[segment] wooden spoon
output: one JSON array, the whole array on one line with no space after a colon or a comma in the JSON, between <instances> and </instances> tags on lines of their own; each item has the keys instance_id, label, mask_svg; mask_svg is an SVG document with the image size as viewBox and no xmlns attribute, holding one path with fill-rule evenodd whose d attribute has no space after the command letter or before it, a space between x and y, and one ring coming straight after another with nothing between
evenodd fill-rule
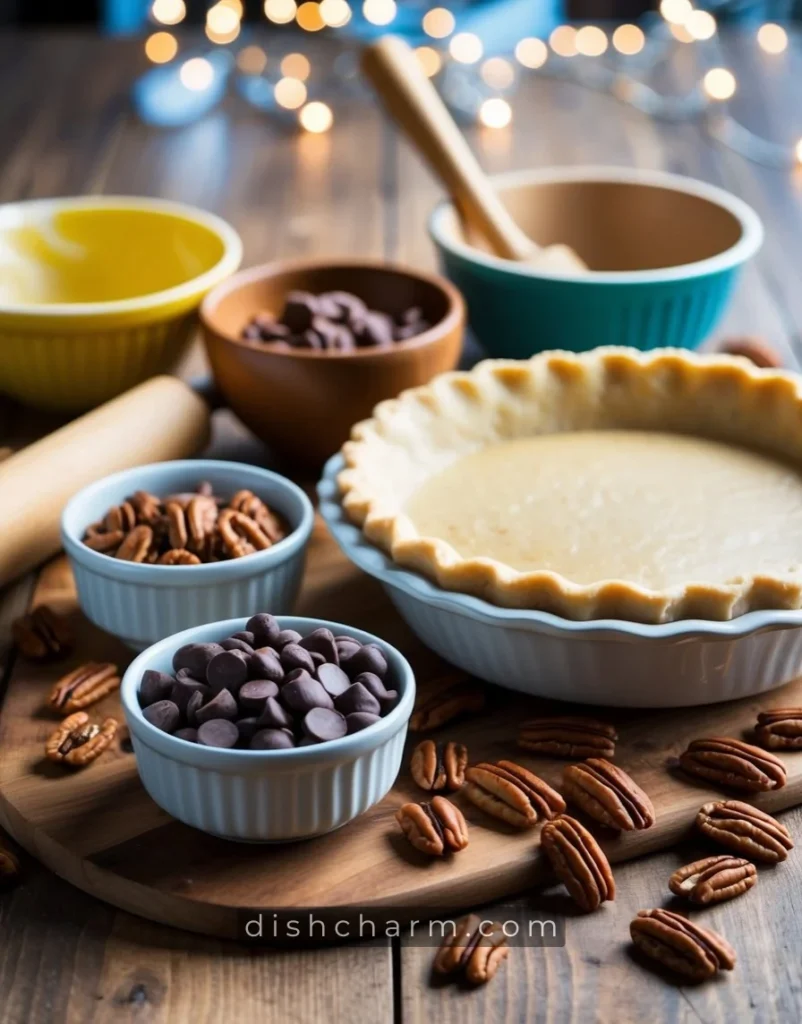
<instances>
[{"instance_id":1,"label":"wooden spoon","mask_svg":"<svg viewBox=\"0 0 802 1024\"><path fill-rule=\"evenodd\" d=\"M433 86L424 73L415 54L405 42L396 36L385 36L364 50L362 58L362 70L371 82L389 114L403 130L448 190L461 215L465 228L476 231L486 239L494 253L503 258L527 263L538 268L573 273L588 269L580 257L567 245L538 246L516 224L496 193L467 144L465 139Z\"/></svg>"}]
</instances>

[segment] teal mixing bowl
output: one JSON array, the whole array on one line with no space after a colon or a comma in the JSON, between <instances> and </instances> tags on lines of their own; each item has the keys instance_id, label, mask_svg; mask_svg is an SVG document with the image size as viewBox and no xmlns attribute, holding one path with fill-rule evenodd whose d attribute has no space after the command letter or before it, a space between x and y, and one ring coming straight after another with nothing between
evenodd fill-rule
<instances>
[{"instance_id":1,"label":"teal mixing bowl","mask_svg":"<svg viewBox=\"0 0 802 1024\"><path fill-rule=\"evenodd\" d=\"M656 347L696 348L711 331L725 309L739 269L762 245L763 229L759 217L747 204L722 189L689 178L661 172L614 168L576 167L517 172L493 178L495 186L518 224L541 245L563 242L573 247L591 270L571 275L552 273L496 257L464 235L455 209L450 202L441 203L430 217L429 228L444 271L465 295L472 331L492 357L524 358L546 349L585 350L601 345L624 345L646 350Z\"/></svg>"}]
</instances>

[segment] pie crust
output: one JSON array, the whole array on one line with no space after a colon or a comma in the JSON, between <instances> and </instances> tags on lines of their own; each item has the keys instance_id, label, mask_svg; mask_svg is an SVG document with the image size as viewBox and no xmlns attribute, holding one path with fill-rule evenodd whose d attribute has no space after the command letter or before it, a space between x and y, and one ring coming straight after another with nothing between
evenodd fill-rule
<instances>
[{"instance_id":1,"label":"pie crust","mask_svg":"<svg viewBox=\"0 0 802 1024\"><path fill-rule=\"evenodd\" d=\"M399 565L420 572L445 589L475 595L499 606L546 611L574 620L612 618L653 624L689 618L726 620L756 609L799 609L802 605L802 549L780 567L754 570L754 564L722 580L691 577L652 587L610 573L610 577L581 583L551 569L515 569L508 562L476 553L463 557L444 536L422 536L408 513L407 503L443 471L491 445L544 435L614 431L649 432L700 439L749 453L758 461L782 463L802 491L802 385L796 375L786 371L757 369L744 358L664 349L647 353L610 346L584 353L546 352L525 361L487 360L468 372L448 373L377 406L373 418L356 425L342 451L346 465L337 478L346 514ZM767 513L760 490L753 497L756 529ZM688 494L688 501L705 499L702 492ZM795 526L802 524L802 515L794 505Z\"/></svg>"}]
</instances>

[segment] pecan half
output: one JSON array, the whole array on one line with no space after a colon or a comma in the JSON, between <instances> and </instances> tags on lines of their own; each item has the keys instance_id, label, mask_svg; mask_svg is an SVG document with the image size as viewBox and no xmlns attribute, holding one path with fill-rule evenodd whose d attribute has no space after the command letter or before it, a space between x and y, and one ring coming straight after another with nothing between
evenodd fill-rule
<instances>
[{"instance_id":1,"label":"pecan half","mask_svg":"<svg viewBox=\"0 0 802 1024\"><path fill-rule=\"evenodd\" d=\"M188 534L187 523L184 510L178 503L172 502L168 502L165 509L165 513L167 520L168 537L171 548L176 549L185 549L188 541Z\"/></svg>"},{"instance_id":2,"label":"pecan half","mask_svg":"<svg viewBox=\"0 0 802 1024\"><path fill-rule=\"evenodd\" d=\"M95 703L120 686L120 679L117 666L111 663L87 663L70 672L56 682L50 694L49 703L52 708L60 713L71 714Z\"/></svg>"},{"instance_id":3,"label":"pecan half","mask_svg":"<svg viewBox=\"0 0 802 1024\"><path fill-rule=\"evenodd\" d=\"M74 640L66 618L56 613L48 605L40 605L28 614L14 621L12 625L12 632L20 653L33 660L56 659L65 656L73 648Z\"/></svg>"},{"instance_id":4,"label":"pecan half","mask_svg":"<svg viewBox=\"0 0 802 1024\"><path fill-rule=\"evenodd\" d=\"M701 981L712 977L720 970L733 970L736 959L735 952L726 940L717 933L703 927L674 912L659 908L639 911L638 916L630 923L630 932L633 943L646 955L677 973L694 981Z\"/></svg>"},{"instance_id":5,"label":"pecan half","mask_svg":"<svg viewBox=\"0 0 802 1024\"><path fill-rule=\"evenodd\" d=\"M755 730L755 735L761 747L768 749L802 749L802 707L773 709L759 713Z\"/></svg>"},{"instance_id":6,"label":"pecan half","mask_svg":"<svg viewBox=\"0 0 802 1024\"><path fill-rule=\"evenodd\" d=\"M126 536L121 530L109 533L99 533L88 536L84 539L84 543L91 549L101 553L106 553L115 552Z\"/></svg>"},{"instance_id":7,"label":"pecan half","mask_svg":"<svg viewBox=\"0 0 802 1024\"><path fill-rule=\"evenodd\" d=\"M456 791L462 788L465 780L465 771L468 761L467 748L462 744L451 741L440 747L434 741L426 739L420 742L413 751L410 764L410 772L413 779L420 788L430 791L437 791L445 789Z\"/></svg>"},{"instance_id":8,"label":"pecan half","mask_svg":"<svg viewBox=\"0 0 802 1024\"><path fill-rule=\"evenodd\" d=\"M725 737L711 737L694 740L680 756L679 761L681 768L688 774L714 782L726 787L752 792L764 791L784 787L787 775L785 766L781 760L772 754L739 740Z\"/></svg>"},{"instance_id":9,"label":"pecan half","mask_svg":"<svg viewBox=\"0 0 802 1024\"><path fill-rule=\"evenodd\" d=\"M165 565L192 565L201 564L200 558L195 554L185 549L171 549L158 558L158 564Z\"/></svg>"},{"instance_id":10,"label":"pecan half","mask_svg":"<svg viewBox=\"0 0 802 1024\"><path fill-rule=\"evenodd\" d=\"M198 495L191 500L186 508L186 522L191 544L195 551L200 553L208 543L214 532L218 517L218 507L215 499L202 495Z\"/></svg>"},{"instance_id":11,"label":"pecan half","mask_svg":"<svg viewBox=\"0 0 802 1024\"><path fill-rule=\"evenodd\" d=\"M426 694L414 709L408 725L412 732L424 732L437 729L460 716L485 710L486 695L484 686L461 673L449 673L432 681L427 691L435 689L435 692Z\"/></svg>"},{"instance_id":12,"label":"pecan half","mask_svg":"<svg viewBox=\"0 0 802 1024\"><path fill-rule=\"evenodd\" d=\"M568 716L529 719L521 725L517 741L520 748L554 757L567 758L583 758L597 756L611 759L614 755L617 732L612 726L591 718Z\"/></svg>"},{"instance_id":13,"label":"pecan half","mask_svg":"<svg viewBox=\"0 0 802 1024\"><path fill-rule=\"evenodd\" d=\"M218 522L218 528L224 545L230 556L236 558L245 556L259 550L264 550L272 546L271 541L254 520L240 512L230 509L226 509L219 513Z\"/></svg>"},{"instance_id":14,"label":"pecan half","mask_svg":"<svg viewBox=\"0 0 802 1024\"><path fill-rule=\"evenodd\" d=\"M240 490L230 500L229 507L244 514L254 520L265 535L274 543L283 538L285 533L280 521L262 500L248 490Z\"/></svg>"},{"instance_id":15,"label":"pecan half","mask_svg":"<svg viewBox=\"0 0 802 1024\"><path fill-rule=\"evenodd\" d=\"M655 820L654 809L651 800L626 772L604 759L592 758L580 764L567 766L563 774L563 788L565 796L595 820L608 827L621 830L641 830L651 827Z\"/></svg>"},{"instance_id":16,"label":"pecan half","mask_svg":"<svg viewBox=\"0 0 802 1024\"><path fill-rule=\"evenodd\" d=\"M445 797L437 796L429 803L405 803L396 813L395 817L410 843L418 850L431 856L442 856L446 853L462 851L468 844L468 834L466 822L460 810Z\"/></svg>"},{"instance_id":17,"label":"pecan half","mask_svg":"<svg viewBox=\"0 0 802 1024\"><path fill-rule=\"evenodd\" d=\"M579 907L588 913L596 910L603 902L615 900L615 883L608 859L590 832L577 820L567 815L561 815L543 826L541 833L541 847L548 858L555 873Z\"/></svg>"},{"instance_id":18,"label":"pecan half","mask_svg":"<svg viewBox=\"0 0 802 1024\"><path fill-rule=\"evenodd\" d=\"M470 914L455 923L452 934L446 936L434 958L433 969L436 973L443 975L463 974L471 984L484 984L494 977L499 967L509 954L509 948L501 923L483 920L476 914Z\"/></svg>"},{"instance_id":19,"label":"pecan half","mask_svg":"<svg viewBox=\"0 0 802 1024\"><path fill-rule=\"evenodd\" d=\"M120 505L110 508L104 519L104 527L107 532L115 532L119 531L126 533L132 530L137 524L137 515L134 507L130 502L126 501Z\"/></svg>"},{"instance_id":20,"label":"pecan half","mask_svg":"<svg viewBox=\"0 0 802 1024\"><path fill-rule=\"evenodd\" d=\"M18 878L20 871L20 866L19 861L15 854L0 843L0 886L5 886L13 882Z\"/></svg>"},{"instance_id":21,"label":"pecan half","mask_svg":"<svg viewBox=\"0 0 802 1024\"><path fill-rule=\"evenodd\" d=\"M145 560L151 548L153 540L153 530L148 525L140 525L135 527L128 533L118 549L115 558L140 563Z\"/></svg>"},{"instance_id":22,"label":"pecan half","mask_svg":"<svg viewBox=\"0 0 802 1024\"><path fill-rule=\"evenodd\" d=\"M79 711L64 719L45 744L45 753L48 759L75 767L83 767L98 757L113 741L117 728L117 721L112 718L105 719L101 725L91 722L86 712Z\"/></svg>"},{"instance_id":23,"label":"pecan half","mask_svg":"<svg viewBox=\"0 0 802 1024\"><path fill-rule=\"evenodd\" d=\"M161 500L156 496L148 492L140 490L136 492L129 500L134 509L136 514L137 522L143 524L153 527L157 521L161 518L162 513L161 506Z\"/></svg>"},{"instance_id":24,"label":"pecan half","mask_svg":"<svg viewBox=\"0 0 802 1024\"><path fill-rule=\"evenodd\" d=\"M542 779L513 762L503 760L494 764L483 762L467 769L465 792L466 797L484 812L517 828L528 828L534 826L539 820L552 818L565 810L565 802L560 794L553 789Z\"/></svg>"},{"instance_id":25,"label":"pecan half","mask_svg":"<svg viewBox=\"0 0 802 1024\"><path fill-rule=\"evenodd\" d=\"M749 804L733 800L727 800L707 803L700 808L696 818L696 826L705 835L716 842L750 859L768 863L775 863L785 860L794 844L788 831L782 824L770 815Z\"/></svg>"},{"instance_id":26,"label":"pecan half","mask_svg":"<svg viewBox=\"0 0 802 1024\"><path fill-rule=\"evenodd\" d=\"M669 880L669 888L673 894L688 898L692 903L705 904L717 903L733 898L746 892L754 886L757 880L757 872L755 866L747 860L727 855L719 855L702 859L682 867L673 873Z\"/></svg>"}]
</instances>

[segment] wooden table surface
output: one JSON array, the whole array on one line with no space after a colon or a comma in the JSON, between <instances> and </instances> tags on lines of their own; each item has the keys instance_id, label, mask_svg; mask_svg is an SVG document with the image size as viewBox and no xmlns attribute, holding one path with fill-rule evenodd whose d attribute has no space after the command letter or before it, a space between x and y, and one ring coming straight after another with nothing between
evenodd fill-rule
<instances>
[{"instance_id":1,"label":"wooden table surface","mask_svg":"<svg viewBox=\"0 0 802 1024\"><path fill-rule=\"evenodd\" d=\"M618 899L593 916L568 915L565 949L515 949L493 984L475 992L429 985L430 951L390 940L314 951L276 953L208 940L152 924L92 900L24 857L24 882L0 897L0 1017L5 1022L183 1021L204 1022L441 1022L491 1019L508 1022L616 1021L798 1021L802 1015L801 958L802 857L798 852L780 869L762 871L756 892L705 915L737 948L740 962L733 974L701 987L677 987L633 961L625 937L633 913L664 899L667 877L684 856L678 850L617 868ZM243 235L246 265L281 256L312 254L382 255L429 267L434 261L423 223L438 190L411 152L380 119L374 101L354 89L335 101L336 129L325 137L297 137L276 128L233 96L198 124L167 132L143 127L129 109L128 88L144 65L141 44L62 33L54 36L0 37L0 201L79 193L141 193L182 200L214 210L230 220ZM574 84L529 76L514 101L515 119L512 131L477 133L473 141L491 170L552 164L601 163L668 169L722 184L754 205L768 226L765 248L745 274L719 334L760 333L783 351L790 364L802 353L802 174L760 168L710 141L697 123L663 124ZM732 109L756 128L786 142L802 134L802 125L788 57L768 58L748 39L727 38L719 56L680 44L658 76L661 87L685 91L713 58L735 69L741 86ZM263 462L268 454L224 413L217 413L213 454ZM53 426L52 421L7 403L0 405L0 445L14 447ZM26 603L33 583L29 578L5 590L0 599L3 662L7 663L8 623ZM802 845L802 809L784 815L785 822ZM266 39L270 53L293 47L286 35Z\"/></svg>"}]
</instances>

